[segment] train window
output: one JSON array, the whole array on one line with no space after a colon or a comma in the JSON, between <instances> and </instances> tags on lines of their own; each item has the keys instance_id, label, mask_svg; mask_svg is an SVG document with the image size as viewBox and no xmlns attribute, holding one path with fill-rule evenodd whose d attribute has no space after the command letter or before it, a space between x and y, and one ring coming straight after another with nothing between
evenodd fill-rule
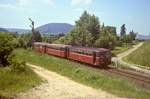
<instances>
[{"instance_id":1,"label":"train window","mask_svg":"<svg viewBox=\"0 0 150 99\"><path fill-rule=\"evenodd\" d=\"M41 44L40 48L42 49L43 47Z\"/></svg>"},{"instance_id":2,"label":"train window","mask_svg":"<svg viewBox=\"0 0 150 99\"><path fill-rule=\"evenodd\" d=\"M96 57L100 57L101 53L100 55L100 52L96 52Z\"/></svg>"},{"instance_id":3,"label":"train window","mask_svg":"<svg viewBox=\"0 0 150 99\"><path fill-rule=\"evenodd\" d=\"M107 59L111 58L111 53L110 52L106 52L105 55L105 56Z\"/></svg>"},{"instance_id":4,"label":"train window","mask_svg":"<svg viewBox=\"0 0 150 99\"><path fill-rule=\"evenodd\" d=\"M90 55L90 53L91 52L87 51L87 55Z\"/></svg>"},{"instance_id":5,"label":"train window","mask_svg":"<svg viewBox=\"0 0 150 99\"><path fill-rule=\"evenodd\" d=\"M62 47L58 47L48 46L48 48L57 50L61 50L64 51L66 49Z\"/></svg>"},{"instance_id":6,"label":"train window","mask_svg":"<svg viewBox=\"0 0 150 99\"><path fill-rule=\"evenodd\" d=\"M36 45L34 46L39 47L41 45Z\"/></svg>"},{"instance_id":7,"label":"train window","mask_svg":"<svg viewBox=\"0 0 150 99\"><path fill-rule=\"evenodd\" d=\"M88 55L88 53L89 52L85 51L85 55Z\"/></svg>"}]
</instances>

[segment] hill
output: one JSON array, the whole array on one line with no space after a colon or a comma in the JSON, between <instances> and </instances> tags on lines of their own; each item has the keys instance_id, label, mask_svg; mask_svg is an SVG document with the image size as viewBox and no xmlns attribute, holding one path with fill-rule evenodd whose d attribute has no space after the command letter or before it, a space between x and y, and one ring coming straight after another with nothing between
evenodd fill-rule
<instances>
[{"instance_id":1,"label":"hill","mask_svg":"<svg viewBox=\"0 0 150 99\"><path fill-rule=\"evenodd\" d=\"M0 28L0 32L7 32L9 31L3 28Z\"/></svg>"},{"instance_id":2,"label":"hill","mask_svg":"<svg viewBox=\"0 0 150 99\"><path fill-rule=\"evenodd\" d=\"M136 39L141 40L150 40L150 36L146 35L137 35Z\"/></svg>"},{"instance_id":3,"label":"hill","mask_svg":"<svg viewBox=\"0 0 150 99\"><path fill-rule=\"evenodd\" d=\"M133 64L138 64L139 65L146 66L150 67L150 41L146 41L141 47L123 59L126 61Z\"/></svg>"},{"instance_id":4,"label":"hill","mask_svg":"<svg viewBox=\"0 0 150 99\"><path fill-rule=\"evenodd\" d=\"M13 28L5 28L10 32L16 32L20 34L22 33L26 33L30 31L31 30L25 29Z\"/></svg>"},{"instance_id":5,"label":"hill","mask_svg":"<svg viewBox=\"0 0 150 99\"><path fill-rule=\"evenodd\" d=\"M46 24L38 27L35 29L40 32L42 34L50 34L48 33L52 34L57 35L55 34L65 33L69 32L73 27L73 25L66 23L48 23L50 24ZM30 32L30 30L28 29L12 28L0 28L0 32L16 32L20 34Z\"/></svg>"},{"instance_id":6,"label":"hill","mask_svg":"<svg viewBox=\"0 0 150 99\"><path fill-rule=\"evenodd\" d=\"M73 27L73 25L65 23L48 23L50 24L46 24L41 26L36 29L37 30L41 32L39 33L48 34L48 33L55 34L66 33L70 31Z\"/></svg>"}]
</instances>

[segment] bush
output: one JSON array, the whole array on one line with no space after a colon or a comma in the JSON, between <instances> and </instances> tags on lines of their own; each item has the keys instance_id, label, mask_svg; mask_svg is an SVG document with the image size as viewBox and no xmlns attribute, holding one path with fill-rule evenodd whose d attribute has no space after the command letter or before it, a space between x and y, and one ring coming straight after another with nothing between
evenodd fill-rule
<instances>
[{"instance_id":1,"label":"bush","mask_svg":"<svg viewBox=\"0 0 150 99\"><path fill-rule=\"evenodd\" d=\"M15 45L16 42L14 40L16 39L11 35L13 34L7 33L0 33L0 66L3 67L10 66L11 71L14 71L21 72L26 70L26 67L25 62L20 62L16 59L14 54L12 54L12 52L16 46L15 47L16 43Z\"/></svg>"},{"instance_id":2,"label":"bush","mask_svg":"<svg viewBox=\"0 0 150 99\"><path fill-rule=\"evenodd\" d=\"M83 46L92 46L92 42L93 38L91 33L84 28L82 27L83 28L79 27L75 27L77 28L72 29L68 35L66 35L65 45L66 44L72 45Z\"/></svg>"},{"instance_id":3,"label":"bush","mask_svg":"<svg viewBox=\"0 0 150 99\"><path fill-rule=\"evenodd\" d=\"M24 61L19 62L19 61L14 60L10 66L10 70L13 72L25 72L27 69L27 67Z\"/></svg>"},{"instance_id":4,"label":"bush","mask_svg":"<svg viewBox=\"0 0 150 99\"><path fill-rule=\"evenodd\" d=\"M131 35L125 35L121 37L121 41L127 43L132 43L133 40Z\"/></svg>"},{"instance_id":5,"label":"bush","mask_svg":"<svg viewBox=\"0 0 150 99\"><path fill-rule=\"evenodd\" d=\"M116 47L117 37L116 36L110 33L109 34L109 30L108 32L106 29L104 30L100 33L99 40L98 38L95 42L95 46L97 47L101 47L110 49L114 49L115 45Z\"/></svg>"},{"instance_id":6,"label":"bush","mask_svg":"<svg viewBox=\"0 0 150 99\"><path fill-rule=\"evenodd\" d=\"M32 33L28 33L26 34L21 34L18 38L18 42L19 42L18 46L21 47L25 48L33 46L32 45L32 37L33 37Z\"/></svg>"},{"instance_id":7,"label":"bush","mask_svg":"<svg viewBox=\"0 0 150 99\"><path fill-rule=\"evenodd\" d=\"M0 34L0 62L1 66L5 66L3 67L10 65L9 61L8 60L9 56L12 52L14 48L15 43L14 45L12 34L11 36L9 33L5 33L3 32L1 33Z\"/></svg>"},{"instance_id":8,"label":"bush","mask_svg":"<svg viewBox=\"0 0 150 99\"><path fill-rule=\"evenodd\" d=\"M59 44L63 44L67 41L64 40L66 39L64 35L63 37L61 37L57 40L52 43Z\"/></svg>"}]
</instances>

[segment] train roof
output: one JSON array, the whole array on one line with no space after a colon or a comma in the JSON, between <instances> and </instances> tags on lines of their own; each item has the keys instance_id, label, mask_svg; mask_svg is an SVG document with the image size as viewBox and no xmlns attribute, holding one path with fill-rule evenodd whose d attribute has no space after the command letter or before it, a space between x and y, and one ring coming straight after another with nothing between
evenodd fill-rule
<instances>
[{"instance_id":1,"label":"train roof","mask_svg":"<svg viewBox=\"0 0 150 99\"><path fill-rule=\"evenodd\" d=\"M34 45L44 45L50 47L57 48L61 48L70 47L70 45L58 44L52 44L41 42L34 42Z\"/></svg>"},{"instance_id":2,"label":"train roof","mask_svg":"<svg viewBox=\"0 0 150 99\"><path fill-rule=\"evenodd\" d=\"M73 46L70 48L80 50L86 51L84 50L91 52L95 51L96 52L104 52L109 51L109 49L101 48L93 48L83 47L79 47Z\"/></svg>"},{"instance_id":3,"label":"train roof","mask_svg":"<svg viewBox=\"0 0 150 99\"><path fill-rule=\"evenodd\" d=\"M63 48L70 47L70 45L58 44L46 44L46 46L50 47Z\"/></svg>"},{"instance_id":4,"label":"train roof","mask_svg":"<svg viewBox=\"0 0 150 99\"><path fill-rule=\"evenodd\" d=\"M93 52L93 51L98 52L105 52L109 51L109 49L101 48L96 48L82 47L75 46L60 44L52 44L41 42L34 42L35 45L44 45L48 47L57 48L64 48L68 47L72 49L78 50L82 51L80 50L84 51Z\"/></svg>"},{"instance_id":5,"label":"train roof","mask_svg":"<svg viewBox=\"0 0 150 99\"><path fill-rule=\"evenodd\" d=\"M34 45L47 45L49 43L39 42L34 42Z\"/></svg>"}]
</instances>

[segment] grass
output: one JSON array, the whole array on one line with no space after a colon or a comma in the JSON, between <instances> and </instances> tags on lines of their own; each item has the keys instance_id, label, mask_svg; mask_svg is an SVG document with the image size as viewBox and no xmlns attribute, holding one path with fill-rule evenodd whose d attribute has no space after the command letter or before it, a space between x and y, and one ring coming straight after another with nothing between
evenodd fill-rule
<instances>
[{"instance_id":1,"label":"grass","mask_svg":"<svg viewBox=\"0 0 150 99\"><path fill-rule=\"evenodd\" d=\"M73 80L81 83L95 88L104 90L110 93L117 95L121 97L131 97L137 99L149 99L150 97L150 91L142 89L138 87L133 83L127 81L127 80L119 78L118 77L105 75L98 70L94 69L95 68L88 67L85 65L74 62L64 59L51 56L49 56L46 54L42 54L31 51L29 50L19 49L14 52L15 53L16 53L18 58L19 58L28 62L36 65L41 66L47 69L58 73L64 76L68 77Z\"/></svg>"},{"instance_id":2,"label":"grass","mask_svg":"<svg viewBox=\"0 0 150 99\"><path fill-rule=\"evenodd\" d=\"M41 78L36 75L31 69L27 68L27 71L22 72L18 73L20 72L14 72L10 71L9 67L7 67L3 68L5 67L2 68L1 66L0 71L0 96L12 96L20 92L22 92L26 91L31 88L35 87L35 86L40 84L41 80Z\"/></svg>"},{"instance_id":3,"label":"grass","mask_svg":"<svg viewBox=\"0 0 150 99\"><path fill-rule=\"evenodd\" d=\"M125 45L114 47L116 48L112 50L111 52L115 57L118 53L119 54L133 47L131 46L133 45L127 45L123 44Z\"/></svg>"},{"instance_id":4,"label":"grass","mask_svg":"<svg viewBox=\"0 0 150 99\"><path fill-rule=\"evenodd\" d=\"M138 49L129 55L122 59L125 60L127 62L131 63L132 64L136 64L144 66L146 66L150 67L150 41L145 41L147 42L143 42L145 43Z\"/></svg>"}]
</instances>

